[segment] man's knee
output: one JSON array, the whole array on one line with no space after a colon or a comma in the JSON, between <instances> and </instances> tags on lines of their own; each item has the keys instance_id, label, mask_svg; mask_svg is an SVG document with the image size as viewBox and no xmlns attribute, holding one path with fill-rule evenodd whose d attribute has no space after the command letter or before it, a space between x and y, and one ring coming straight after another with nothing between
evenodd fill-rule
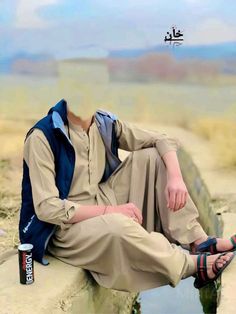
<instances>
[{"instance_id":1,"label":"man's knee","mask_svg":"<svg viewBox=\"0 0 236 314\"><path fill-rule=\"evenodd\" d=\"M130 234L134 228L135 228L139 227L137 222L136 222L131 218L121 213L111 213L113 214L108 214L103 216L103 217L106 221L107 222L109 227L107 231L109 235L113 238L120 239L124 238Z\"/></svg>"},{"instance_id":2,"label":"man's knee","mask_svg":"<svg viewBox=\"0 0 236 314\"><path fill-rule=\"evenodd\" d=\"M161 157L157 149L158 148L152 147L148 148L144 148L133 152L133 153L139 161L144 162L149 162L150 160L157 161L161 161Z\"/></svg>"}]
</instances>

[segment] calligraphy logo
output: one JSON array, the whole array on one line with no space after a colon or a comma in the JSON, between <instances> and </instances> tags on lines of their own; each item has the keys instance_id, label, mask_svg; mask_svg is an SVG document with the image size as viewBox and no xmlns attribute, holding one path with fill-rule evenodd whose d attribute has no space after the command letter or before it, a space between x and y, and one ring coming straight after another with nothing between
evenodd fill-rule
<instances>
[{"instance_id":1,"label":"calligraphy logo","mask_svg":"<svg viewBox=\"0 0 236 314\"><path fill-rule=\"evenodd\" d=\"M167 36L165 36L164 41L165 42L169 42L169 44L173 43L174 46L178 46L181 45L184 40L183 37L183 32L179 31L181 30L176 31L175 27L172 27L172 32L167 32Z\"/></svg>"}]
</instances>

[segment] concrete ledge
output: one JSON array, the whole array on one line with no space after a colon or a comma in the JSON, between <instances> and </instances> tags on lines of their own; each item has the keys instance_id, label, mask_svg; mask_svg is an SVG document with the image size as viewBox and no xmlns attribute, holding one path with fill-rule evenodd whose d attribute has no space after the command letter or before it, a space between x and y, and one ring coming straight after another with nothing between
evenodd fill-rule
<instances>
[{"instance_id":1,"label":"concrete ledge","mask_svg":"<svg viewBox=\"0 0 236 314\"><path fill-rule=\"evenodd\" d=\"M22 285L19 281L18 258L16 249L13 255L8 254L7 258L3 258L0 268L0 294L1 314L45 314L59 314L63 313L80 314L114 314L118 313L125 314L131 313L132 304L137 294L132 293L117 291L99 286L88 272L80 268L69 265L51 256L47 256L51 265L44 266L34 261L35 277L35 282L30 285Z\"/></svg>"},{"instance_id":2,"label":"concrete ledge","mask_svg":"<svg viewBox=\"0 0 236 314\"><path fill-rule=\"evenodd\" d=\"M222 276L221 283L222 284L221 295L218 310L217 308L217 313L220 314L234 314L236 311L235 304L236 306L236 298L235 294L236 288L236 281L234 280L236 272L236 257L232 262L230 266L230 269L226 269L223 274ZM236 214L234 213L223 213L222 215L223 231L223 236L227 238L229 237L236 232L235 228L236 224Z\"/></svg>"},{"instance_id":3,"label":"concrete ledge","mask_svg":"<svg viewBox=\"0 0 236 314\"><path fill-rule=\"evenodd\" d=\"M203 171L197 167L192 158L183 148L178 152L184 177L189 189L189 191L199 211L201 223L208 234L228 238L236 232L235 228L236 224L236 213L231 211L235 211L234 201L232 201L233 197L229 197L222 192L220 197L213 196L209 191L210 182L203 179L202 174ZM234 259L229 268L225 270L221 277L221 286L218 292L218 300L217 314L231 314L235 313L236 298L234 292L236 288L236 259ZM216 176L215 179L220 181L220 177Z\"/></svg>"}]
</instances>

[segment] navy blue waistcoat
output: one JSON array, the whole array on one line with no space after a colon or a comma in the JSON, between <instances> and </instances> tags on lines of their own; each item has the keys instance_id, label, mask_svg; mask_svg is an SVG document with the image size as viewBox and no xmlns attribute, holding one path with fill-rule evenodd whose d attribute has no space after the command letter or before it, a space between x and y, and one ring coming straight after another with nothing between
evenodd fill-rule
<instances>
[{"instance_id":1,"label":"navy blue waistcoat","mask_svg":"<svg viewBox=\"0 0 236 314\"><path fill-rule=\"evenodd\" d=\"M50 108L47 115L36 123L26 134L25 140L32 131L37 128L42 130L48 141L54 155L56 176L55 183L58 189L60 199L66 199L69 193L75 165L75 151L72 143L65 130L64 125L68 125L67 114L67 102L62 98L54 107ZM21 198L20 218L19 225L19 237L21 243L29 243L33 244L33 258L44 265L49 265L48 261L43 257L47 249L47 245L49 240L55 231L56 225L43 221L38 219L34 208L31 184L29 173L29 169L24 159L23 161L23 172ZM114 114L99 109L95 112L94 119L99 130L106 150L106 163L103 176L101 182L106 181L114 170L116 169L121 162L118 156L118 141L115 132L115 122L117 118Z\"/></svg>"}]
</instances>

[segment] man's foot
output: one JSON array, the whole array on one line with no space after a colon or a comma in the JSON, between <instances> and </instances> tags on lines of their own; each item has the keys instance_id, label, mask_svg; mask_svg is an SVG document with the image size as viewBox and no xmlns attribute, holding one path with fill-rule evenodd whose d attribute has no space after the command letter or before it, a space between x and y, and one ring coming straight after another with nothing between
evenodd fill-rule
<instances>
[{"instance_id":1,"label":"man's foot","mask_svg":"<svg viewBox=\"0 0 236 314\"><path fill-rule=\"evenodd\" d=\"M199 289L200 288L217 279L225 268L227 267L233 258L234 257L234 253L230 252L226 253L210 255L206 254L192 255L192 257L194 261L196 270L196 278L194 284L195 287Z\"/></svg>"},{"instance_id":2,"label":"man's foot","mask_svg":"<svg viewBox=\"0 0 236 314\"><path fill-rule=\"evenodd\" d=\"M217 268L220 269L231 259L234 254L231 252L229 253L225 254L227 255L220 256L221 254L209 255L207 258L207 273L209 277L211 279L215 277L215 272L214 274L213 267L214 263L216 263ZM220 257L219 259L219 255Z\"/></svg>"},{"instance_id":3,"label":"man's foot","mask_svg":"<svg viewBox=\"0 0 236 314\"><path fill-rule=\"evenodd\" d=\"M208 239L202 238L197 240L193 243L191 245L191 251L192 253L205 252L209 252L213 254L224 252L228 252L231 251L236 250L236 236L234 235L229 239L209 237Z\"/></svg>"}]
</instances>

